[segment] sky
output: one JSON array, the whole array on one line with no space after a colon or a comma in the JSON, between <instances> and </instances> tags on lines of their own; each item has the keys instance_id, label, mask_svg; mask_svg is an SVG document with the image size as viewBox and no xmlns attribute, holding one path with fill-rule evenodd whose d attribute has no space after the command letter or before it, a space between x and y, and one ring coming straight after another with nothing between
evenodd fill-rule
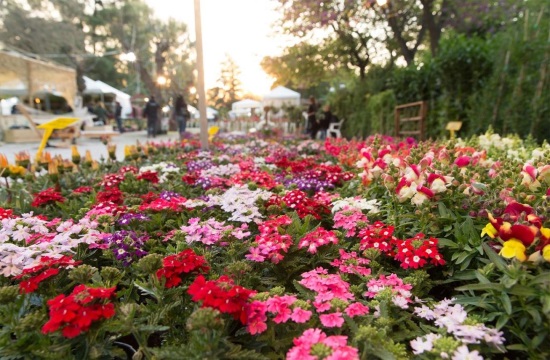
<instances>
[{"instance_id":1,"label":"sky","mask_svg":"<svg viewBox=\"0 0 550 360\"><path fill-rule=\"evenodd\" d=\"M262 70L260 63L263 57L279 55L284 45L284 39L274 36L270 26L278 18L278 14L274 9L275 4L273 0L201 0L200 10L201 14L205 83L207 89L214 87L221 73L221 65L227 54L235 61L241 73L240 78L243 90L260 96L269 92L273 80ZM173 18L187 24L191 39L195 39L195 20L194 0L146 0L154 10L156 16L162 19Z\"/></svg>"}]
</instances>

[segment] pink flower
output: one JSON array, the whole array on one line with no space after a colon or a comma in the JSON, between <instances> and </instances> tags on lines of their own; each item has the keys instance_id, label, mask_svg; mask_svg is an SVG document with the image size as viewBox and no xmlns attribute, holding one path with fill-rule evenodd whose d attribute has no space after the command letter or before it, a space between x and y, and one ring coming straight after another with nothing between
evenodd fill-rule
<instances>
[{"instance_id":1,"label":"pink flower","mask_svg":"<svg viewBox=\"0 0 550 360\"><path fill-rule=\"evenodd\" d=\"M361 316L369 313L369 308L366 306L360 303L356 302L356 303L351 304L345 309L345 313L351 318L355 317L356 316Z\"/></svg>"},{"instance_id":2,"label":"pink flower","mask_svg":"<svg viewBox=\"0 0 550 360\"><path fill-rule=\"evenodd\" d=\"M294 322L299 323L304 323L308 321L311 318L312 312L298 307L296 309L295 307L290 317Z\"/></svg>"},{"instance_id":3,"label":"pink flower","mask_svg":"<svg viewBox=\"0 0 550 360\"><path fill-rule=\"evenodd\" d=\"M471 160L472 159L468 156L460 156L455 160L454 164L458 166L459 167L464 167L469 165Z\"/></svg>"},{"instance_id":4,"label":"pink flower","mask_svg":"<svg viewBox=\"0 0 550 360\"><path fill-rule=\"evenodd\" d=\"M343 325L344 321L343 317L341 312L335 312L337 313L326 314L319 317L322 324L326 327L340 327Z\"/></svg>"}]
</instances>

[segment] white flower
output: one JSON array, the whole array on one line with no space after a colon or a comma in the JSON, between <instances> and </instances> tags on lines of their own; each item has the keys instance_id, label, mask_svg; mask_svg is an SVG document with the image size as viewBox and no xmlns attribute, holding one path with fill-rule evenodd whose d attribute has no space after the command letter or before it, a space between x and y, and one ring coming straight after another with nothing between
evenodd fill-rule
<instances>
[{"instance_id":1,"label":"white flower","mask_svg":"<svg viewBox=\"0 0 550 360\"><path fill-rule=\"evenodd\" d=\"M467 346L466 345L462 345L453 353L452 360L483 360L483 357L481 356L477 350L470 352Z\"/></svg>"},{"instance_id":2,"label":"white flower","mask_svg":"<svg viewBox=\"0 0 550 360\"><path fill-rule=\"evenodd\" d=\"M417 337L415 340L410 341L411 348L413 349L413 353L417 355L423 353L427 351L431 351L433 348L433 344L435 340L439 339L442 335L431 333L425 336L421 337Z\"/></svg>"}]
</instances>

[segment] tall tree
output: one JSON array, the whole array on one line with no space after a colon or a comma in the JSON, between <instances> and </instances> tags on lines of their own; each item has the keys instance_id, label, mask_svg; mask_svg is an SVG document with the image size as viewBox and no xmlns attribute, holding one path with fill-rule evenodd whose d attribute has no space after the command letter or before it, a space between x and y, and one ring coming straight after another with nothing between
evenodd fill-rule
<instances>
[{"instance_id":1,"label":"tall tree","mask_svg":"<svg viewBox=\"0 0 550 360\"><path fill-rule=\"evenodd\" d=\"M330 45L332 53L339 62L355 69L361 79L365 77L367 67L380 50L376 44L382 35L374 31L378 25L378 18L375 11L365 6L363 1L357 0L278 0L282 16L280 24L285 32L306 41L319 45Z\"/></svg>"},{"instance_id":2,"label":"tall tree","mask_svg":"<svg viewBox=\"0 0 550 360\"><path fill-rule=\"evenodd\" d=\"M241 73L240 69L233 59L228 55L226 53L226 57L221 65L221 72L217 86L208 90L209 103L218 108L230 109L232 104L242 98L243 91L242 88L242 83L239 77Z\"/></svg>"}]
</instances>

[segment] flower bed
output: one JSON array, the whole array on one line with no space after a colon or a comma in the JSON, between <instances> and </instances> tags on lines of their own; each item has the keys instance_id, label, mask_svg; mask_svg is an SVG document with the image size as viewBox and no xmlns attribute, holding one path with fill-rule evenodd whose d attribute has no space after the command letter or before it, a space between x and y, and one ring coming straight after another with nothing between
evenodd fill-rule
<instances>
[{"instance_id":1,"label":"flower bed","mask_svg":"<svg viewBox=\"0 0 550 360\"><path fill-rule=\"evenodd\" d=\"M88 154L82 159L75 148L71 160L46 156L33 162L23 153L12 166L0 155L0 174L6 179L0 191L0 358L153 359L408 359L548 358L550 354L550 234L549 223L550 147L489 134L466 141L416 143L375 136L363 142L329 139L325 142L217 136L210 152L201 151L197 140L128 146L123 163L111 159L99 164Z\"/></svg>"}]
</instances>

